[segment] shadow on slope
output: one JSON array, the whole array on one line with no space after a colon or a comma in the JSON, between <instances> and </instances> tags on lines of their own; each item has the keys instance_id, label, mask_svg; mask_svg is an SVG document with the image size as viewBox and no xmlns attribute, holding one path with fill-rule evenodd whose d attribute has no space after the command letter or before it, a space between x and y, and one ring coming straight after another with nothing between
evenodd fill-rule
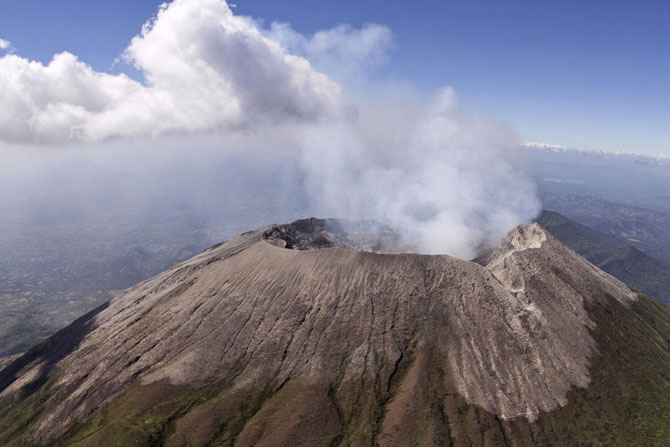
<instances>
[{"instance_id":1,"label":"shadow on slope","mask_svg":"<svg viewBox=\"0 0 670 447\"><path fill-rule=\"evenodd\" d=\"M563 243L597 266L609 273L633 288L656 298L666 306L670 306L670 268L656 259L649 256L621 239L607 235L575 222L555 212L544 210L536 221L559 239Z\"/></svg>"},{"instance_id":2,"label":"shadow on slope","mask_svg":"<svg viewBox=\"0 0 670 447\"><path fill-rule=\"evenodd\" d=\"M107 302L76 320L72 324L61 330L45 341L35 346L0 370L0 396L23 374L33 368L38 368L36 373L30 381L26 381L19 389L0 400L0 445L27 445L32 443L29 439L31 431L26 429L34 426L35 422L54 406L57 398L51 391L51 384L58 378L58 373L54 368L58 362L76 349L87 334L93 330L95 316L107 307ZM14 439L11 443L4 444L9 439Z\"/></svg>"}]
</instances>

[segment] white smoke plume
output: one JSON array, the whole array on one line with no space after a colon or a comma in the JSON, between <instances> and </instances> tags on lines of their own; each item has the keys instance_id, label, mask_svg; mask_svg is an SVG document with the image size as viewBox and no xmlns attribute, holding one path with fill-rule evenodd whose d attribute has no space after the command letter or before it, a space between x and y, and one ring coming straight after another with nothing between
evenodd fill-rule
<instances>
[{"instance_id":1,"label":"white smoke plume","mask_svg":"<svg viewBox=\"0 0 670 447\"><path fill-rule=\"evenodd\" d=\"M347 94L349 83L383 63L392 44L392 33L386 26L370 24L358 29L343 25L308 36L297 33L288 24L274 24L263 30L254 19L234 15L224 0L176 0L163 6L132 41L122 56L145 76L141 83L126 75L98 72L70 53L59 53L46 65L9 53L0 59L0 140L15 146L87 143L123 138L215 134L228 149L255 151L259 146L300 159L313 212L325 216L380 220L401 230L416 250L426 253L445 253L464 258L474 257L516 225L532 218L540 210L534 186L525 171L516 134L507 128L463 111L450 87L438 92L431 104L420 106L416 98L396 102L391 96L377 102Z\"/></svg>"},{"instance_id":2,"label":"white smoke plume","mask_svg":"<svg viewBox=\"0 0 670 447\"><path fill-rule=\"evenodd\" d=\"M452 88L445 88L436 94L433 103L416 118L404 117L414 123L404 129L390 119L387 132L398 132L392 140L379 141L366 135L366 131L347 121L315 127L306 131L302 146L310 190L315 198L313 205L319 214L343 216L354 219L374 219L390 224L402 232L408 244L421 253L444 253L470 260L493 246L512 228L535 217L540 209L534 184L525 170L517 136L510 129L461 111ZM378 112L377 118L383 120L388 116L383 112Z\"/></svg>"}]
</instances>

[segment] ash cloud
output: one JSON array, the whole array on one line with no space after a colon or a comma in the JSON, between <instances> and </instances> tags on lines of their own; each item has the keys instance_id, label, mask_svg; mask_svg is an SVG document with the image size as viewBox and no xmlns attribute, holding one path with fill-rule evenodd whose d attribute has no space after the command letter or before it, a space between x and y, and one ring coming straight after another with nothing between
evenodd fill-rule
<instances>
[{"instance_id":1,"label":"ash cloud","mask_svg":"<svg viewBox=\"0 0 670 447\"><path fill-rule=\"evenodd\" d=\"M425 253L444 253L470 259L498 241L512 227L533 218L540 209L534 186L526 172L516 133L508 128L462 110L452 89L444 87L425 105L417 94L382 94L375 99L350 92L373 88L366 76L385 62L394 43L391 31L383 25L369 24L357 29L345 24L305 37L286 24L272 24L266 29L253 19L234 15L224 0L177 0L163 5L124 51L122 60L135 66L144 77L141 83L124 74L114 75L96 71L71 53L59 53L46 65L10 53L0 58L0 94L6 101L0 112L0 139L15 152L25 147L64 146L78 150L113 151L132 142L138 153L146 150L147 166L157 163L166 140L178 138L181 152L198 151L204 137L211 159L222 160L221 154L233 152L264 161L266 152L285 161L279 174L263 167L267 179L254 174L254 183L271 184L273 175L286 175L293 179L275 194L311 198L303 212L325 217L378 220L402 230L408 244ZM157 187L155 200L160 202L163 188ZM227 210L214 207L206 211L223 213ZM231 199L228 209L234 215L235 202ZM233 199L236 191L225 191ZM271 221L280 216L265 215Z\"/></svg>"}]
</instances>

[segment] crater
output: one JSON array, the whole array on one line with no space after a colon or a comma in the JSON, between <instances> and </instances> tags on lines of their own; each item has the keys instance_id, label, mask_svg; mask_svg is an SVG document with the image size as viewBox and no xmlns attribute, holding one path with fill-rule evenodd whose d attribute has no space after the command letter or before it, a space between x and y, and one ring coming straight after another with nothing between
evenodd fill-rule
<instances>
[{"instance_id":1,"label":"crater","mask_svg":"<svg viewBox=\"0 0 670 447\"><path fill-rule=\"evenodd\" d=\"M263 234L263 239L275 246L296 250L314 250L335 247L360 251L394 254L412 251L411 247L404 242L399 232L387 225L372 220L356 221L351 221L340 219L325 219L309 218L298 220L290 224L272 225Z\"/></svg>"}]
</instances>

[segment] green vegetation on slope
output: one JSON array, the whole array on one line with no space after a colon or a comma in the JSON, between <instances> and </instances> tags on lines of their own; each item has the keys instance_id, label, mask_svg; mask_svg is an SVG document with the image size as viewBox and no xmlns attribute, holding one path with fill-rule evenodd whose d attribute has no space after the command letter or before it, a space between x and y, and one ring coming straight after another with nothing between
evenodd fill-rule
<instances>
[{"instance_id":1,"label":"green vegetation on slope","mask_svg":"<svg viewBox=\"0 0 670 447\"><path fill-rule=\"evenodd\" d=\"M666 305L670 305L670 267L644 253L626 242L612 236L603 234L597 231L572 221L559 214L549 211L543 211L536 221L562 242L595 265L619 279L630 287L653 296Z\"/></svg>"},{"instance_id":2,"label":"green vegetation on slope","mask_svg":"<svg viewBox=\"0 0 670 447\"><path fill-rule=\"evenodd\" d=\"M648 296L640 294L640 300L629 309L612 299L609 305L592 304L589 312L597 327L592 333L599 347L591 368L591 384L585 389L573 389L568 396L568 405L543 414L533 424L522 418L505 421L482 409L468 404L449 384L435 349L414 346L404 356L390 382L366 391L348 403L335 401L330 384L308 384L296 378L280 384L270 382L258 389L231 391L229 379L196 388L160 382L148 385L134 385L83 422L72 425L56 439L49 441L49 446L112 446L305 445L398 446L402 445L543 446L670 446L670 311ZM26 446L38 420L58 400L48 392L53 378L41 385L36 384L3 401L0 410L0 444L8 446Z\"/></svg>"},{"instance_id":3,"label":"green vegetation on slope","mask_svg":"<svg viewBox=\"0 0 670 447\"><path fill-rule=\"evenodd\" d=\"M591 368L591 382L586 389L573 389L568 396L569 404L552 412L542 414L536 424L528 424L521 420L512 421L509 426L518 430L526 424L534 445L591 446L670 446L670 339L670 312L651 297L640 295L639 301L632 306L633 313L618 304L607 307L592 308L590 313L597 326L593 334L598 342L599 352Z\"/></svg>"}]
</instances>

